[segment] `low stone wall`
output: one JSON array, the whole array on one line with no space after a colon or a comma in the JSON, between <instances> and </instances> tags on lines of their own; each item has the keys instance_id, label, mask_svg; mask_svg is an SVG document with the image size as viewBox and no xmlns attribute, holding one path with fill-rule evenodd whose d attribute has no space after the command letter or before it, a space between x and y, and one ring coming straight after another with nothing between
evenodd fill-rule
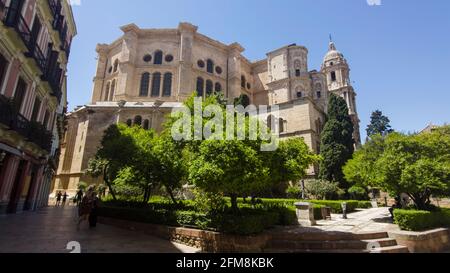
<instances>
[{"instance_id":1,"label":"low stone wall","mask_svg":"<svg viewBox=\"0 0 450 273\"><path fill-rule=\"evenodd\" d=\"M198 248L204 252L219 253L224 252L229 253L233 253L237 252L242 253L257 253L262 252L272 237L268 234L264 234L252 236L243 236L223 234L221 233L188 228L174 227L134 222L104 217L99 217L99 223L137 231L186 245Z\"/></svg>"},{"instance_id":2,"label":"low stone wall","mask_svg":"<svg viewBox=\"0 0 450 273\"><path fill-rule=\"evenodd\" d=\"M442 228L424 232L415 232L403 231L389 232L389 237L396 240L398 244L408 247L410 253L438 253L446 250L450 250L450 229Z\"/></svg>"}]
</instances>

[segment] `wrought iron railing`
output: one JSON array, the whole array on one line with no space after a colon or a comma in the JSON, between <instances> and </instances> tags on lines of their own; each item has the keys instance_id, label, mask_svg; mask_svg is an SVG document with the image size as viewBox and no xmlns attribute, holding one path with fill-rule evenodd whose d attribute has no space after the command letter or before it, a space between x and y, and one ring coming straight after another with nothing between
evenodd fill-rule
<instances>
[{"instance_id":1,"label":"wrought iron railing","mask_svg":"<svg viewBox=\"0 0 450 273\"><path fill-rule=\"evenodd\" d=\"M32 37L30 28L21 14L20 10L15 8L9 7L10 8L5 8L5 12L6 14L4 17L4 23L8 26L14 28L29 50L29 48L32 40L31 37Z\"/></svg>"},{"instance_id":2,"label":"wrought iron railing","mask_svg":"<svg viewBox=\"0 0 450 273\"><path fill-rule=\"evenodd\" d=\"M37 122L32 122L28 121L25 117L20 114L17 106L12 99L7 98L0 94L0 122L6 126L11 130L15 131L23 137L28 141L34 143L40 147L48 152L52 151L51 150L52 142L53 135L41 124Z\"/></svg>"},{"instance_id":3,"label":"wrought iron railing","mask_svg":"<svg viewBox=\"0 0 450 273\"><path fill-rule=\"evenodd\" d=\"M33 37L30 28L21 14L20 11L12 8L4 8L4 15L2 19L7 26L15 29L18 34L28 50L25 54L28 57L33 58L38 66L41 70L44 80L48 81L52 89L52 95L57 97L59 103L62 95L60 81L61 73L58 72L58 68L50 67L48 60L50 56L46 56L42 51L39 46L36 42L36 37Z\"/></svg>"},{"instance_id":4,"label":"wrought iron railing","mask_svg":"<svg viewBox=\"0 0 450 273\"><path fill-rule=\"evenodd\" d=\"M61 50L65 51L67 58L68 59L70 55L70 44L66 41L65 40L61 46Z\"/></svg>"}]
</instances>

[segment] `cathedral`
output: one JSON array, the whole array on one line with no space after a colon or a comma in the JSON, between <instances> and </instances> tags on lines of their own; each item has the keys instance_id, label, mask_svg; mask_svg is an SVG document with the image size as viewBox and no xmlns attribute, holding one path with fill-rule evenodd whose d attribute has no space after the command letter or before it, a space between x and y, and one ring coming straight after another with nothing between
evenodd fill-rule
<instances>
[{"instance_id":1,"label":"cathedral","mask_svg":"<svg viewBox=\"0 0 450 273\"><path fill-rule=\"evenodd\" d=\"M351 84L349 66L343 54L337 50L335 45L331 40L320 70L308 70L308 48L294 44L267 53L264 59L253 62L243 56L244 47L237 43L227 45L199 33L196 26L189 23L180 23L176 29L141 29L133 23L122 27L123 36L110 44L101 44L97 45L98 60L91 101L88 105L78 107L67 115L67 131L61 149L61 157L54 185L54 191L63 190L71 194L76 190L79 182L98 183L98 181L85 174L89 161L96 153L105 130L111 125L117 123L125 123L130 126L137 125L160 132L166 116L171 113L172 109L180 106L196 90L200 97L220 93L231 102L241 95L246 96L252 105L279 105L280 138L302 137L310 148L316 153L320 153L320 134L325 122L329 94L333 93L346 99L354 125L354 138L356 145L360 145L359 120L356 105L356 93ZM307 172L311 176L317 175L317 168L313 167Z\"/></svg>"}]
</instances>

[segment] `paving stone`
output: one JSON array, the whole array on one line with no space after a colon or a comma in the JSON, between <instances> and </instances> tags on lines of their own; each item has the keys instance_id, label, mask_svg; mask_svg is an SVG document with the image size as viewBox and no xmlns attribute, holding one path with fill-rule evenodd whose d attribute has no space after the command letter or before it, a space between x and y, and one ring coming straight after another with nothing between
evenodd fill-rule
<instances>
[{"instance_id":1,"label":"paving stone","mask_svg":"<svg viewBox=\"0 0 450 273\"><path fill-rule=\"evenodd\" d=\"M99 224L96 229L89 229L87 221L82 224L82 228L78 231L76 229L76 218L77 209L74 207L58 208L51 207L35 212L26 212L21 214L4 216L0 217L0 253L68 253L71 251L66 249L67 243L72 241L76 241L80 243L82 253L165 253L190 253L199 252L199 249L194 248L174 243L152 236L109 226Z\"/></svg>"}]
</instances>

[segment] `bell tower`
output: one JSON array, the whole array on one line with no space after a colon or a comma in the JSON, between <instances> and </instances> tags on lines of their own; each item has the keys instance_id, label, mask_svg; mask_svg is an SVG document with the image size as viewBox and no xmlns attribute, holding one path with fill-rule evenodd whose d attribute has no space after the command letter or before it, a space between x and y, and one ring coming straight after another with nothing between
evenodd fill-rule
<instances>
[{"instance_id":1,"label":"bell tower","mask_svg":"<svg viewBox=\"0 0 450 273\"><path fill-rule=\"evenodd\" d=\"M360 146L361 144L359 120L356 104L356 98L357 94L352 86L350 79L350 69L346 59L345 59L343 54L336 49L334 42L330 39L329 47L321 68L321 72L326 76L328 89L332 93L345 99L349 109L349 113L354 126L354 133L353 137L355 142L356 147Z\"/></svg>"}]
</instances>

